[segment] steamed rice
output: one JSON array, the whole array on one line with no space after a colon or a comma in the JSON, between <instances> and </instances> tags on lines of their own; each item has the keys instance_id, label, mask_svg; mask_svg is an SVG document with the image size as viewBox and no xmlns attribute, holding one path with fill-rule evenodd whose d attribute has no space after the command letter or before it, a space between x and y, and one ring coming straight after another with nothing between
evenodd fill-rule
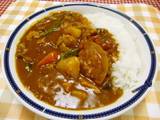
<instances>
[{"instance_id":1,"label":"steamed rice","mask_svg":"<svg viewBox=\"0 0 160 120\"><path fill-rule=\"evenodd\" d=\"M132 40L135 38L131 38L130 34L128 32L126 28L125 30L125 25L119 20L115 19L114 17L108 16L107 17L105 13L97 13L93 14L86 14L85 16L93 23L96 28L105 28L109 30L112 33L119 44L119 49L120 53L119 60L115 63L113 65L113 70L112 75L114 78L113 84L118 87L123 87L121 88L127 89L135 87L140 77L140 71L142 67L142 65L139 54L138 53L136 47L136 43Z\"/></svg>"}]
</instances>

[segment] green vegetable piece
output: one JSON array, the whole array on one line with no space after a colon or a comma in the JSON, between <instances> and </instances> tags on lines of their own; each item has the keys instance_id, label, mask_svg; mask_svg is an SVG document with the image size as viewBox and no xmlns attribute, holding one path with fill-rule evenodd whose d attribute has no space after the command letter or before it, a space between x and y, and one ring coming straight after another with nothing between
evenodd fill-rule
<instances>
[{"instance_id":1,"label":"green vegetable piece","mask_svg":"<svg viewBox=\"0 0 160 120\"><path fill-rule=\"evenodd\" d=\"M76 56L78 55L79 51L78 47L77 49L73 49L66 52L62 54L61 53L60 60L62 60L69 57Z\"/></svg>"},{"instance_id":2,"label":"green vegetable piece","mask_svg":"<svg viewBox=\"0 0 160 120\"><path fill-rule=\"evenodd\" d=\"M55 27L51 28L47 30L40 35L45 36L50 33L55 32L60 30L60 28L53 28Z\"/></svg>"},{"instance_id":3,"label":"green vegetable piece","mask_svg":"<svg viewBox=\"0 0 160 120\"><path fill-rule=\"evenodd\" d=\"M55 22L52 27L48 29L41 33L41 36L45 36L50 33L55 32L60 30L60 26L62 22L58 22L60 21L56 22Z\"/></svg>"}]
</instances>

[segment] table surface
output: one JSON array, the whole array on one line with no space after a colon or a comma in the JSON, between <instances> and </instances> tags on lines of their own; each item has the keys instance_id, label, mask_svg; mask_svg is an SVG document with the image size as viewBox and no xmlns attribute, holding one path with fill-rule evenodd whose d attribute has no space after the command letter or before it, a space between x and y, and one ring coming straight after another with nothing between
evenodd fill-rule
<instances>
[{"instance_id":1,"label":"table surface","mask_svg":"<svg viewBox=\"0 0 160 120\"><path fill-rule=\"evenodd\" d=\"M20 22L25 18L34 12L43 8L55 5L57 4L55 2L43 1L26 0L24 1L23 0L19 1L13 2L3 14L0 18L0 60L1 62L1 57L2 51L7 40L9 36ZM158 10L159 9L154 8L154 7L143 4L121 4L117 5L115 4L113 4L108 6L121 11L137 20L147 31L149 35L155 44L158 55L158 59L160 56L160 14ZM37 115L24 107L23 106L19 101L17 101L8 88L5 82L4 77L2 74L1 65L0 68L0 120L18 120L16 119L25 120L44 120L46 119L42 117L38 115ZM156 81L148 95L147 95L143 101L134 108L128 111L122 115L114 119L117 120L159 120L160 118L160 72L158 68L158 75L156 79ZM10 4L11 2L9 4L8 2L3 4L5 6ZM102 1L100 2L104 2L106 0ZM1 12L1 7L0 10Z\"/></svg>"},{"instance_id":2,"label":"table surface","mask_svg":"<svg viewBox=\"0 0 160 120\"><path fill-rule=\"evenodd\" d=\"M86 2L90 2L103 3L112 4L116 4L131 3L142 3L146 4L151 5L159 9L160 11L160 0L45 0L48 1L55 1L68 2L79 1ZM11 3L17 1L15 0L0 0L0 15L4 14L3 13Z\"/></svg>"}]
</instances>

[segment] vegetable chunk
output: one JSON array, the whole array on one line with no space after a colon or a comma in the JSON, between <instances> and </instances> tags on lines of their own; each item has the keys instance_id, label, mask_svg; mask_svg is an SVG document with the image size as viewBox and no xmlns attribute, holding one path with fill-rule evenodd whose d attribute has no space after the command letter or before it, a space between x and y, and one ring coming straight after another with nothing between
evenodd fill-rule
<instances>
[{"instance_id":1,"label":"vegetable chunk","mask_svg":"<svg viewBox=\"0 0 160 120\"><path fill-rule=\"evenodd\" d=\"M79 57L70 57L59 61L56 66L57 70L65 75L75 78L78 78L80 69L80 62L78 58Z\"/></svg>"},{"instance_id":2,"label":"vegetable chunk","mask_svg":"<svg viewBox=\"0 0 160 120\"><path fill-rule=\"evenodd\" d=\"M72 26L68 27L65 29L66 34L67 33L68 33L77 38L80 37L81 33L81 30L79 28Z\"/></svg>"},{"instance_id":3,"label":"vegetable chunk","mask_svg":"<svg viewBox=\"0 0 160 120\"><path fill-rule=\"evenodd\" d=\"M58 59L59 53L56 51L54 51L48 54L40 61L39 60L38 66L39 66L51 63L52 62L56 62Z\"/></svg>"}]
</instances>

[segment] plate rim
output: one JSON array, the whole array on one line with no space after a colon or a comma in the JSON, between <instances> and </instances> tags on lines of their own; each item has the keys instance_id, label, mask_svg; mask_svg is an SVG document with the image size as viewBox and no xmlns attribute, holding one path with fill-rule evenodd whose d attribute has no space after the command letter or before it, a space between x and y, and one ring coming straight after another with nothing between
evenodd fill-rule
<instances>
[{"instance_id":1,"label":"plate rim","mask_svg":"<svg viewBox=\"0 0 160 120\"><path fill-rule=\"evenodd\" d=\"M72 4L66 3L68 4L58 5L52 6L40 11L36 12L28 17L28 18L22 21L14 30L11 34L7 42L3 53L2 64L2 72L6 74L5 75L6 80L10 87L12 91L20 100L25 106L37 113L37 112L43 116L49 117L50 119L51 115L53 117L73 119L77 119L81 118L86 119L93 119L105 117L112 118L115 116L119 115L139 103L144 97L147 93L151 87L148 84L152 84L153 81L157 71L157 59L154 47L154 45L149 37L147 33L144 29L137 21L125 14L119 11L109 7L105 7L101 5L88 3L76 3ZM119 15L128 20L142 33L148 46L150 53L151 58L151 62L150 71L146 81L148 81L146 85L137 92L133 97L123 104L122 104L119 106L110 110L99 113L98 112L95 114L89 114L89 113L84 115L76 114L72 115L72 114L57 112L50 109L46 109L46 108L36 103L26 96L16 84L12 75L10 71L9 60L9 54L10 52L6 49L9 48L10 48L14 39L16 35L23 26L25 24L30 20L39 15L47 11L50 11L55 9L58 8L66 7L67 6L87 6L101 8L105 10L108 10ZM18 93L16 92L19 91Z\"/></svg>"}]
</instances>

